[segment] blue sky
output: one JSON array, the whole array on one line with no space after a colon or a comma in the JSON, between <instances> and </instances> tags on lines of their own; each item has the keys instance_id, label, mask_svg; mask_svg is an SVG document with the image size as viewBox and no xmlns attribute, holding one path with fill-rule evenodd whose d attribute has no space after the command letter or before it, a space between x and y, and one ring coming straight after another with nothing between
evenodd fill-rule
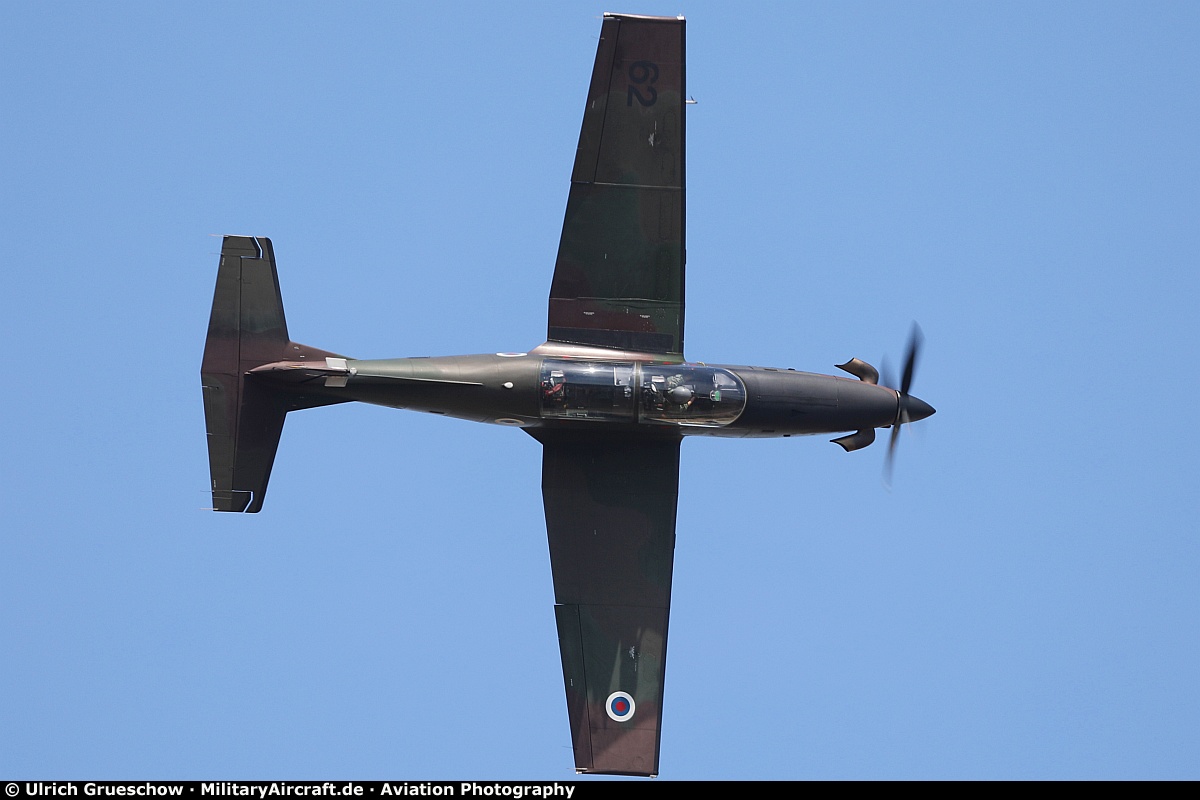
<instances>
[{"instance_id":1,"label":"blue sky","mask_svg":"<svg viewBox=\"0 0 1200 800\"><path fill-rule=\"evenodd\" d=\"M898 364L913 319L928 340L913 389L939 412L904 433L891 492L881 484L882 446L847 455L821 438L684 443L661 762L662 778L1200 778L1200 598L1195 414L1200 193L1200 7L1193 3L787 3L738 6L692 1L608 8L583 4L7 3L0 12L0 227L5 239L7 388L0 397L4 524L0 552L0 774L33 778L571 778L572 767L539 486L540 447L522 432L370 407L342 406L290 414L263 514L211 514L198 368L222 233L272 237L293 339L362 358L526 350L544 339L546 300L601 11L687 15L688 23L688 275L688 357L828 372L851 356Z\"/></svg>"}]
</instances>

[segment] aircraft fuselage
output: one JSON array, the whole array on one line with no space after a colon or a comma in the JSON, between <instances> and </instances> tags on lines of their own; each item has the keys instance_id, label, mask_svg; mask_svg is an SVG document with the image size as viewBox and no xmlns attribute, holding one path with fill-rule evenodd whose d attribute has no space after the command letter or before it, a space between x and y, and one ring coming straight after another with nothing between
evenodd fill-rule
<instances>
[{"instance_id":1,"label":"aircraft fuselage","mask_svg":"<svg viewBox=\"0 0 1200 800\"><path fill-rule=\"evenodd\" d=\"M522 428L552 428L586 426L656 426L666 433L731 437L781 437L865 430L892 425L898 416L898 392L863 380L784 369L668 361L652 354L626 353L599 358L593 349L556 344L521 353L371 360L327 358L322 361L282 361L262 365L251 372L255 380L266 381L293 394L323 398L325 402L354 401Z\"/></svg>"}]
</instances>

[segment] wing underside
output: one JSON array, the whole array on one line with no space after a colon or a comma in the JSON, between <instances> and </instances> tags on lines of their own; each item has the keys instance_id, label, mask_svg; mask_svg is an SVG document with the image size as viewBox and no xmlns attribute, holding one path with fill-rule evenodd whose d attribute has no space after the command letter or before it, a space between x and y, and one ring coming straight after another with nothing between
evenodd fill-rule
<instances>
[{"instance_id":1,"label":"wing underside","mask_svg":"<svg viewBox=\"0 0 1200 800\"><path fill-rule=\"evenodd\" d=\"M563 431L538 433L543 445L543 493L555 594L555 609L576 767L577 771L640 775L657 775L678 487L679 438L647 439L642 436L598 436Z\"/></svg>"},{"instance_id":2,"label":"wing underside","mask_svg":"<svg viewBox=\"0 0 1200 800\"><path fill-rule=\"evenodd\" d=\"M605 15L581 131L549 303L548 339L553 341L682 356L684 317L684 19Z\"/></svg>"}]
</instances>

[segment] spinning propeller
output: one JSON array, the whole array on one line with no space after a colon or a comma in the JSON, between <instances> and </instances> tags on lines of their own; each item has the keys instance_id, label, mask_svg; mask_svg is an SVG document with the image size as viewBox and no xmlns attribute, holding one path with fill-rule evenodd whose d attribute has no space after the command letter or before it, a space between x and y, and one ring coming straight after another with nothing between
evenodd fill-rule
<instances>
[{"instance_id":1,"label":"spinning propeller","mask_svg":"<svg viewBox=\"0 0 1200 800\"><path fill-rule=\"evenodd\" d=\"M885 460L885 480L890 486L894 455L899 438L902 425L927 418L936 412L931 405L909 394L917 360L924 338L919 326L914 323L909 342L902 379L898 390L898 401L897 414L892 426L892 431ZM891 376L888 372L885 363L885 386L896 388Z\"/></svg>"}]
</instances>

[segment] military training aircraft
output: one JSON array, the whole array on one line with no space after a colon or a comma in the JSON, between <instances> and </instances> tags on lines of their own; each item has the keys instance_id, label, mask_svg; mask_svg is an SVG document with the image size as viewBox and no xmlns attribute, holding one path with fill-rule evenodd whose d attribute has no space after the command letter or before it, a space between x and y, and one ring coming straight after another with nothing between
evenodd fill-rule
<instances>
[{"instance_id":1,"label":"military training aircraft","mask_svg":"<svg viewBox=\"0 0 1200 800\"><path fill-rule=\"evenodd\" d=\"M833 441L849 452L873 443L876 428L892 427L888 462L902 424L931 416L935 409L909 393L919 342L914 332L898 389L880 385L877 369L857 358L838 366L853 377L837 377L784 369L709 365L684 359L685 183L684 18L605 14L584 114L549 300L547 341L529 351L464 356L359 360L293 342L286 327L272 244L266 237L225 236L201 370L214 510L260 512L287 411L354 401L415 410L523 429L543 445L542 484L563 676L577 772L652 776L657 775L678 489L680 446L683 436L768 437L844 433Z\"/></svg>"}]
</instances>

